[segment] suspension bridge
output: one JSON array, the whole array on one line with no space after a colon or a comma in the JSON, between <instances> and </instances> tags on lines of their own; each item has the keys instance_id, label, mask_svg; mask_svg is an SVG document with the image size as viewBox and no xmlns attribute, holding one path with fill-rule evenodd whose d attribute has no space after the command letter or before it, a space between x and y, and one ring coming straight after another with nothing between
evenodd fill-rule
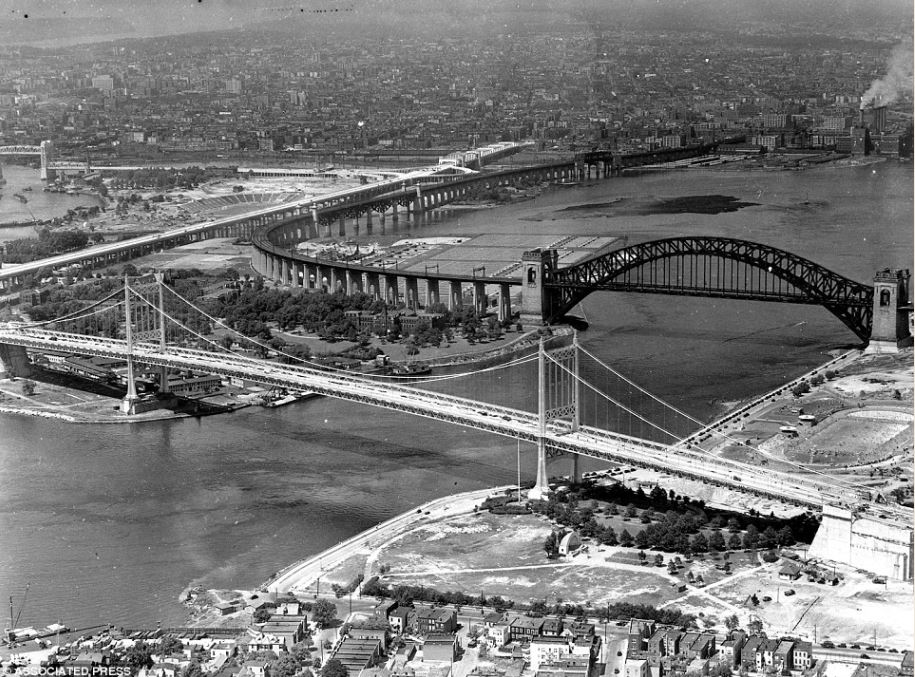
<instances>
[{"instance_id":1,"label":"suspension bridge","mask_svg":"<svg viewBox=\"0 0 915 677\"><path fill-rule=\"evenodd\" d=\"M882 546L893 563L879 568L901 578L912 578L912 516L900 507L872 503L856 483L795 464L790 470L777 470L716 456L689 437L704 423L646 391L586 349L576 340L541 340L536 350L501 364L472 371L418 378L356 373L327 367L295 356L237 332L176 291L159 274L125 280L123 287L62 317L41 322L0 324L0 370L14 376L27 376L32 365L28 354L98 356L126 363L126 392L121 409L129 414L152 395L138 393L138 376L151 374L158 383L158 398L168 394L168 371L208 373L294 391L309 391L344 400L455 424L531 443L537 448L537 479L528 497L542 499L550 493L546 461L557 456L570 456L577 477L577 459L583 456L613 463L624 463L755 494L819 511L832 523L835 510L866 509L878 528L895 530ZM251 356L249 348L265 354L272 349L284 363ZM838 561L854 561L850 548ZM233 336L233 341L217 340L218 334ZM713 426L710 434L726 436ZM854 540L851 525L847 538Z\"/></svg>"}]
</instances>

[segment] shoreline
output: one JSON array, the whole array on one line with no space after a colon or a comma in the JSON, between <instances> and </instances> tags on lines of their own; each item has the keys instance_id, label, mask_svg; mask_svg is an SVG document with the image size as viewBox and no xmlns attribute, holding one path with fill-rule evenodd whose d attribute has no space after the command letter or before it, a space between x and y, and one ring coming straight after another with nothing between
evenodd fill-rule
<instances>
[{"instance_id":1,"label":"shoreline","mask_svg":"<svg viewBox=\"0 0 915 677\"><path fill-rule=\"evenodd\" d=\"M285 567L262 583L257 589L266 592L282 593L293 589L310 587L327 568L338 565L364 548L378 549L370 546L369 540L380 537L389 540L422 523L435 521L444 517L473 512L477 502L493 494L505 491L515 485L504 485L449 495L431 500L407 510L374 526L364 530L320 552Z\"/></svg>"},{"instance_id":2,"label":"shoreline","mask_svg":"<svg viewBox=\"0 0 915 677\"><path fill-rule=\"evenodd\" d=\"M488 495L505 491L514 485L507 485L488 489L453 494L426 502L350 537L322 551L284 567L258 587L260 591L281 593L300 587L309 587L324 572L357 554L359 550L368 549L375 553L380 545L371 546L369 541L374 538L391 539L424 522L473 511L461 502L472 499L481 501ZM697 431L681 443L707 435L728 425L745 414L752 416L753 410L763 405L771 404L772 400L790 390L793 384L809 379L831 367L845 368L865 355L862 350L852 349L846 351L771 391L747 401L733 402L735 406L711 423ZM437 509L441 509L439 515L427 515Z\"/></svg>"}]
</instances>

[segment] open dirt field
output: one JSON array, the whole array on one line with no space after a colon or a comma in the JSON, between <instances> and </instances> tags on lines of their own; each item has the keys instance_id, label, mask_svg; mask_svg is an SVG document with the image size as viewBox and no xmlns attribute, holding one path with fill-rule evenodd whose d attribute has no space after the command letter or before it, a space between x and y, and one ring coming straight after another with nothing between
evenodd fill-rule
<instances>
[{"instance_id":1,"label":"open dirt field","mask_svg":"<svg viewBox=\"0 0 915 677\"><path fill-rule=\"evenodd\" d=\"M901 649L911 648L915 625L911 610L912 585L893 581L885 585L876 585L864 575L850 570L839 571L845 579L836 586L808 582L806 576L790 582L777 576L780 564L768 565L753 576L737 577L718 586L711 592L723 600L746 609L748 614L760 617L767 632L789 634L813 640L815 631L817 641L829 640L835 643L859 643L862 647L872 643L875 630L879 645ZM761 601L765 595L772 598L770 602L762 601L756 608L745 601L754 593ZM787 590L794 590L796 594L785 596Z\"/></svg>"},{"instance_id":2,"label":"open dirt field","mask_svg":"<svg viewBox=\"0 0 915 677\"><path fill-rule=\"evenodd\" d=\"M544 553L543 542L552 527L545 518L530 515L506 516L477 513L426 525L393 542L379 553L376 564L390 566L390 571L382 577L384 583L422 585L442 590L460 590L470 594L500 595L521 602L543 599L550 603L560 599L572 602L598 604L625 600L658 605L678 599L683 594L677 589L686 582L689 571L711 584L727 576L717 566L723 564L723 555L705 557L683 562L677 574L669 573L666 565L675 555L662 553L664 566L653 566L655 552L648 552L648 565L641 563L635 549L588 544L587 549L576 555L549 561ZM733 553L728 557L735 574L759 566L755 554ZM714 600L706 598L706 605L718 606ZM635 521L629 527L637 531Z\"/></svg>"}]
</instances>

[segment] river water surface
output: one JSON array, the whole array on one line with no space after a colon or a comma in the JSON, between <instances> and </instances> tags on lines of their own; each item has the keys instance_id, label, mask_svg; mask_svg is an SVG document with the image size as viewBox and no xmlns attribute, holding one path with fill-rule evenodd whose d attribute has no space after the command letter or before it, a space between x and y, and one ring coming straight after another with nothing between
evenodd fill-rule
<instances>
[{"instance_id":1,"label":"river water surface","mask_svg":"<svg viewBox=\"0 0 915 677\"><path fill-rule=\"evenodd\" d=\"M449 493L515 480L515 442L456 427L326 399L318 399L276 410L249 409L223 416L134 425L85 425L0 414L0 596L13 595L18 603L28 582L32 586L19 625L64 622L77 628L100 622L127 624L179 623L184 617L177 596L187 585L256 586L276 570L423 501ZM364 239L483 233L618 234L631 242L687 234L738 237L785 248L862 282L884 267L913 267L912 167L886 163L867 167L814 169L803 172L682 172L625 177L547 192L535 200L484 211L455 211L428 225ZM815 307L601 292L587 298L582 309L592 326L582 337L587 348L653 392L704 420L721 412L723 403L758 394L828 359L828 351L855 343L855 336L825 310ZM725 195L754 205L719 214L650 214L643 208L668 197ZM493 385L508 405L527 395L535 383L510 381ZM526 478L534 475L534 458L529 448L522 463Z\"/></svg>"}]
</instances>

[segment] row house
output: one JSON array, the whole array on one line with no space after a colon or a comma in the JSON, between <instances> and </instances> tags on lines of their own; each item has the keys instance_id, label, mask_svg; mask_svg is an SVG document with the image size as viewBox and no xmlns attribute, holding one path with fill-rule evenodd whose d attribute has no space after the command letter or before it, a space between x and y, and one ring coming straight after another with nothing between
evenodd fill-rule
<instances>
[{"instance_id":1,"label":"row house","mask_svg":"<svg viewBox=\"0 0 915 677\"><path fill-rule=\"evenodd\" d=\"M415 625L416 612L411 607L401 606L394 609L388 613L387 618L391 631L397 634L402 634Z\"/></svg>"},{"instance_id":2,"label":"row house","mask_svg":"<svg viewBox=\"0 0 915 677\"><path fill-rule=\"evenodd\" d=\"M813 665L814 661L811 642L802 641L769 639L761 636L750 636L740 651L740 668L750 671L762 672L770 670L782 671L807 669Z\"/></svg>"},{"instance_id":3,"label":"row house","mask_svg":"<svg viewBox=\"0 0 915 677\"><path fill-rule=\"evenodd\" d=\"M718 650L719 660L731 668L737 668L740 663L741 650L746 639L745 633L741 632L736 632L729 638L725 640L719 645Z\"/></svg>"},{"instance_id":4,"label":"row house","mask_svg":"<svg viewBox=\"0 0 915 677\"><path fill-rule=\"evenodd\" d=\"M418 632L423 635L447 633L454 633L457 623L457 614L453 609L441 608L432 608L416 610L415 623Z\"/></svg>"},{"instance_id":5,"label":"row house","mask_svg":"<svg viewBox=\"0 0 915 677\"><path fill-rule=\"evenodd\" d=\"M543 624L543 619L533 618L525 616L518 616L511 620L509 624L510 632L510 641L521 641L530 640L539 635Z\"/></svg>"}]
</instances>

